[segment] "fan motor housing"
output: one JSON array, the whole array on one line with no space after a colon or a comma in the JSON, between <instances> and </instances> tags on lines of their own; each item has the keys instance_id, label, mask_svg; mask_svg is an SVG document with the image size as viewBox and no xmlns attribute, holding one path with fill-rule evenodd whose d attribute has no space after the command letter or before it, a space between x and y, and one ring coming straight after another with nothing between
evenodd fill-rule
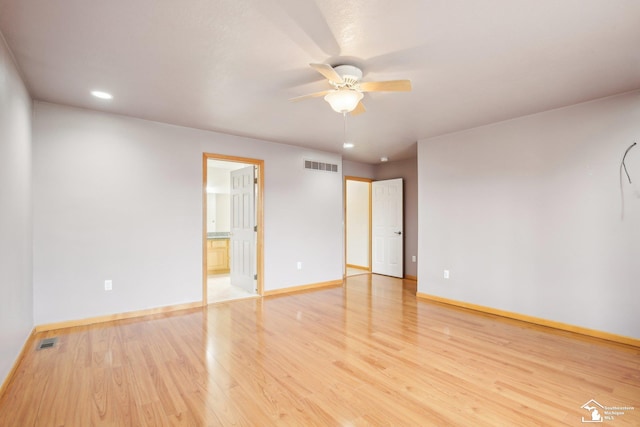
<instances>
[{"instance_id":1,"label":"fan motor housing","mask_svg":"<svg viewBox=\"0 0 640 427\"><path fill-rule=\"evenodd\" d=\"M357 67L350 65L339 65L334 67L335 72L340 75L345 82L352 85L358 82L362 79L363 74L361 70Z\"/></svg>"}]
</instances>

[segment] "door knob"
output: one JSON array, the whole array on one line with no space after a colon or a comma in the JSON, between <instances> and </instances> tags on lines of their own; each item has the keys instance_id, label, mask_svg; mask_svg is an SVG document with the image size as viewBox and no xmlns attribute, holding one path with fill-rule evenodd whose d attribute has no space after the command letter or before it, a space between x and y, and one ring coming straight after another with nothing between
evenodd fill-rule
<instances>
[{"instance_id":1,"label":"door knob","mask_svg":"<svg viewBox=\"0 0 640 427\"><path fill-rule=\"evenodd\" d=\"M400 235L403 233L400 231L396 231L398 232L394 232L394 234Z\"/></svg>"}]
</instances>

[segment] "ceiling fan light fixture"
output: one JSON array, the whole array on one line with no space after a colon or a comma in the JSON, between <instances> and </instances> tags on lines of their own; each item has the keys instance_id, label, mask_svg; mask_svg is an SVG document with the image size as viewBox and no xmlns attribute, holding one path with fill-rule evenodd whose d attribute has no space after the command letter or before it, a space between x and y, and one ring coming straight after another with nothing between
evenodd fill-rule
<instances>
[{"instance_id":1,"label":"ceiling fan light fixture","mask_svg":"<svg viewBox=\"0 0 640 427\"><path fill-rule=\"evenodd\" d=\"M324 99L329 103L333 110L339 113L347 113L353 111L363 97L362 93L358 91L349 89L344 89L342 90L336 90L325 95Z\"/></svg>"}]
</instances>

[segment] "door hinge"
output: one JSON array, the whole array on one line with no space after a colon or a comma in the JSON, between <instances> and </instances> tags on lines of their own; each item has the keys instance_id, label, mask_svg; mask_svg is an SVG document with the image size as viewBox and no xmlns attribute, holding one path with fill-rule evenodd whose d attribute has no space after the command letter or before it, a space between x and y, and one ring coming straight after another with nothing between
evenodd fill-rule
<instances>
[{"instance_id":1,"label":"door hinge","mask_svg":"<svg viewBox=\"0 0 640 427\"><path fill-rule=\"evenodd\" d=\"M258 231L257 226L258 225L254 226L254 232L257 232Z\"/></svg>"},{"instance_id":2,"label":"door hinge","mask_svg":"<svg viewBox=\"0 0 640 427\"><path fill-rule=\"evenodd\" d=\"M257 274L254 274L254 280L257 280L258 278Z\"/></svg>"},{"instance_id":3,"label":"door hinge","mask_svg":"<svg viewBox=\"0 0 640 427\"><path fill-rule=\"evenodd\" d=\"M258 182L258 178L254 178L254 184L257 184Z\"/></svg>"}]
</instances>

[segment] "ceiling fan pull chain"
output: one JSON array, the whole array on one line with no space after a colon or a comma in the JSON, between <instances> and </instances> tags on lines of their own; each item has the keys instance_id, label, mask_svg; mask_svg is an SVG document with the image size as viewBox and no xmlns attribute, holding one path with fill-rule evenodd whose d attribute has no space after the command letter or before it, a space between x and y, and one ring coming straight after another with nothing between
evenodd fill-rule
<instances>
[{"instance_id":1,"label":"ceiling fan pull chain","mask_svg":"<svg viewBox=\"0 0 640 427\"><path fill-rule=\"evenodd\" d=\"M345 111L343 112L344 124L344 141L342 142L346 143L348 142L347 133L347 112Z\"/></svg>"}]
</instances>

